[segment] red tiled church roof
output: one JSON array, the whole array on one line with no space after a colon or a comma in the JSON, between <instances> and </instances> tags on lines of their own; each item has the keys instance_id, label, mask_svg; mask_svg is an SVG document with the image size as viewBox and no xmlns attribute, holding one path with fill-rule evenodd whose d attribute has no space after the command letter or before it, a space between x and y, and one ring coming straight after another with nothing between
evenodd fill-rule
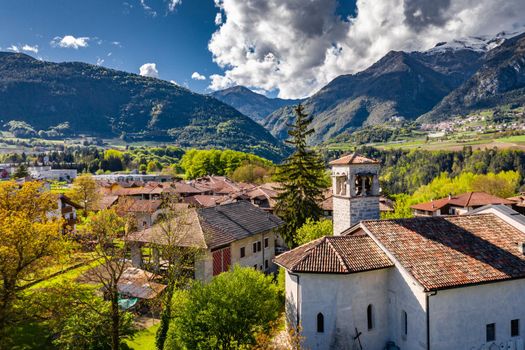
<instances>
[{"instance_id":1,"label":"red tiled church roof","mask_svg":"<svg viewBox=\"0 0 525 350\"><path fill-rule=\"evenodd\" d=\"M346 274L384 268L394 266L388 258L374 242L369 236L361 235L363 236L329 236L318 239L290 251L284 253L275 258L275 262L280 265L293 272L332 273L339 273Z\"/></svg>"},{"instance_id":2,"label":"red tiled church roof","mask_svg":"<svg viewBox=\"0 0 525 350\"><path fill-rule=\"evenodd\" d=\"M361 156L354 153L342 157L338 159L334 160L329 163L331 165L339 165L358 164L379 164L379 161Z\"/></svg>"},{"instance_id":3,"label":"red tiled church roof","mask_svg":"<svg viewBox=\"0 0 525 350\"><path fill-rule=\"evenodd\" d=\"M493 214L473 215L438 217L422 217L407 219L363 221L361 225L427 290L433 290L466 285L517 278L525 278L525 257L521 251L521 243L525 241L525 234Z\"/></svg>"}]
</instances>

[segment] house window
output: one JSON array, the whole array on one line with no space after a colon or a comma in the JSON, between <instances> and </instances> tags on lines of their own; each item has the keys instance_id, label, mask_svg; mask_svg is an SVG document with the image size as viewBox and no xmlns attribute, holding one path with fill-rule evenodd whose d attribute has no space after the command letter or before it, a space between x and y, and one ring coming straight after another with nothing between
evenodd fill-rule
<instances>
[{"instance_id":1,"label":"house window","mask_svg":"<svg viewBox=\"0 0 525 350\"><path fill-rule=\"evenodd\" d=\"M265 261L265 269L268 269L269 265L269 263L267 259Z\"/></svg>"},{"instance_id":2,"label":"house window","mask_svg":"<svg viewBox=\"0 0 525 350\"><path fill-rule=\"evenodd\" d=\"M373 309L371 304L369 304L367 308L367 324L368 330L372 330L373 328Z\"/></svg>"},{"instance_id":3,"label":"house window","mask_svg":"<svg viewBox=\"0 0 525 350\"><path fill-rule=\"evenodd\" d=\"M253 253L256 253L257 251L257 242L254 242L252 246Z\"/></svg>"},{"instance_id":4,"label":"house window","mask_svg":"<svg viewBox=\"0 0 525 350\"><path fill-rule=\"evenodd\" d=\"M265 238L264 241L264 248L268 248L269 246L269 238Z\"/></svg>"},{"instance_id":5,"label":"house window","mask_svg":"<svg viewBox=\"0 0 525 350\"><path fill-rule=\"evenodd\" d=\"M496 337L495 323L491 323L486 325L486 342L495 341Z\"/></svg>"},{"instance_id":6,"label":"house window","mask_svg":"<svg viewBox=\"0 0 525 350\"><path fill-rule=\"evenodd\" d=\"M318 313L317 316L317 332L319 333L323 333L324 331L324 317L322 313Z\"/></svg>"},{"instance_id":7,"label":"house window","mask_svg":"<svg viewBox=\"0 0 525 350\"><path fill-rule=\"evenodd\" d=\"M515 320L511 320L511 337L515 337L520 335L519 324L519 319L513 319Z\"/></svg>"},{"instance_id":8,"label":"house window","mask_svg":"<svg viewBox=\"0 0 525 350\"><path fill-rule=\"evenodd\" d=\"M407 312L403 310L402 313L402 323L403 327L402 328L403 336L405 336L406 337L408 333L408 317Z\"/></svg>"},{"instance_id":9,"label":"house window","mask_svg":"<svg viewBox=\"0 0 525 350\"><path fill-rule=\"evenodd\" d=\"M262 249L262 245L260 241L258 241L257 244L257 251L261 251Z\"/></svg>"},{"instance_id":10,"label":"house window","mask_svg":"<svg viewBox=\"0 0 525 350\"><path fill-rule=\"evenodd\" d=\"M245 247L241 247L240 250L240 256L241 258L245 257Z\"/></svg>"},{"instance_id":11,"label":"house window","mask_svg":"<svg viewBox=\"0 0 525 350\"><path fill-rule=\"evenodd\" d=\"M256 264L253 266L256 271L258 269L258 265Z\"/></svg>"}]
</instances>

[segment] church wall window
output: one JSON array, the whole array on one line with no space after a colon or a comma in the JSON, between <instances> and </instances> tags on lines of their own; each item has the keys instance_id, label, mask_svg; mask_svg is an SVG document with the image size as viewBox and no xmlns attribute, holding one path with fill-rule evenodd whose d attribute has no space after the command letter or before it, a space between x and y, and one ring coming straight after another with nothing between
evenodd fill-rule
<instances>
[{"instance_id":1,"label":"church wall window","mask_svg":"<svg viewBox=\"0 0 525 350\"><path fill-rule=\"evenodd\" d=\"M369 304L367 308L367 326L368 330L372 330L374 326L373 317L373 308L372 304Z\"/></svg>"},{"instance_id":2,"label":"church wall window","mask_svg":"<svg viewBox=\"0 0 525 350\"><path fill-rule=\"evenodd\" d=\"M324 315L322 313L318 313L317 316L317 332L320 333L324 333Z\"/></svg>"}]
</instances>

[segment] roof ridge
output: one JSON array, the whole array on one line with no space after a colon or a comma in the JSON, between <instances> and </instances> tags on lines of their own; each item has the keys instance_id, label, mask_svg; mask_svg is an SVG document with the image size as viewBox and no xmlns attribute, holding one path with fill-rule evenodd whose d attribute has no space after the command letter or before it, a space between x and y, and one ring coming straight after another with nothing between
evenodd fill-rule
<instances>
[{"instance_id":1,"label":"roof ridge","mask_svg":"<svg viewBox=\"0 0 525 350\"><path fill-rule=\"evenodd\" d=\"M330 241L329 239L326 239L327 244L329 245L336 254L337 257L341 264L343 265L347 272L350 272L351 270L350 268L343 258L342 259L341 253ZM327 237L326 235L325 238Z\"/></svg>"},{"instance_id":2,"label":"roof ridge","mask_svg":"<svg viewBox=\"0 0 525 350\"><path fill-rule=\"evenodd\" d=\"M307 243L305 244L310 244L311 246L306 249L305 252L304 256L300 259L293 265L292 270L296 268L300 263L304 262L307 258L311 256L313 249L314 251L317 247L318 249L319 244L326 240L326 236L325 236ZM280 255L281 256L285 255L286 254L292 253L296 248L289 250ZM315 242L318 241L320 242Z\"/></svg>"}]
</instances>

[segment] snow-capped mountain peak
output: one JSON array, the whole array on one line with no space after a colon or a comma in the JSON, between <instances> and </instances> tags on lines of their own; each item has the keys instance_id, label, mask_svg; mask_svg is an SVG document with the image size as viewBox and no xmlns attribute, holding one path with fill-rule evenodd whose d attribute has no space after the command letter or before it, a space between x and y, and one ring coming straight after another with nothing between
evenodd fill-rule
<instances>
[{"instance_id":1,"label":"snow-capped mountain peak","mask_svg":"<svg viewBox=\"0 0 525 350\"><path fill-rule=\"evenodd\" d=\"M480 52L486 52L500 45L508 39L525 32L525 28L521 28L521 31L503 31L495 35L489 35L475 36L457 39L447 42L441 42L437 44L432 48L424 52L430 54L440 53L448 51L465 50L470 50Z\"/></svg>"}]
</instances>

